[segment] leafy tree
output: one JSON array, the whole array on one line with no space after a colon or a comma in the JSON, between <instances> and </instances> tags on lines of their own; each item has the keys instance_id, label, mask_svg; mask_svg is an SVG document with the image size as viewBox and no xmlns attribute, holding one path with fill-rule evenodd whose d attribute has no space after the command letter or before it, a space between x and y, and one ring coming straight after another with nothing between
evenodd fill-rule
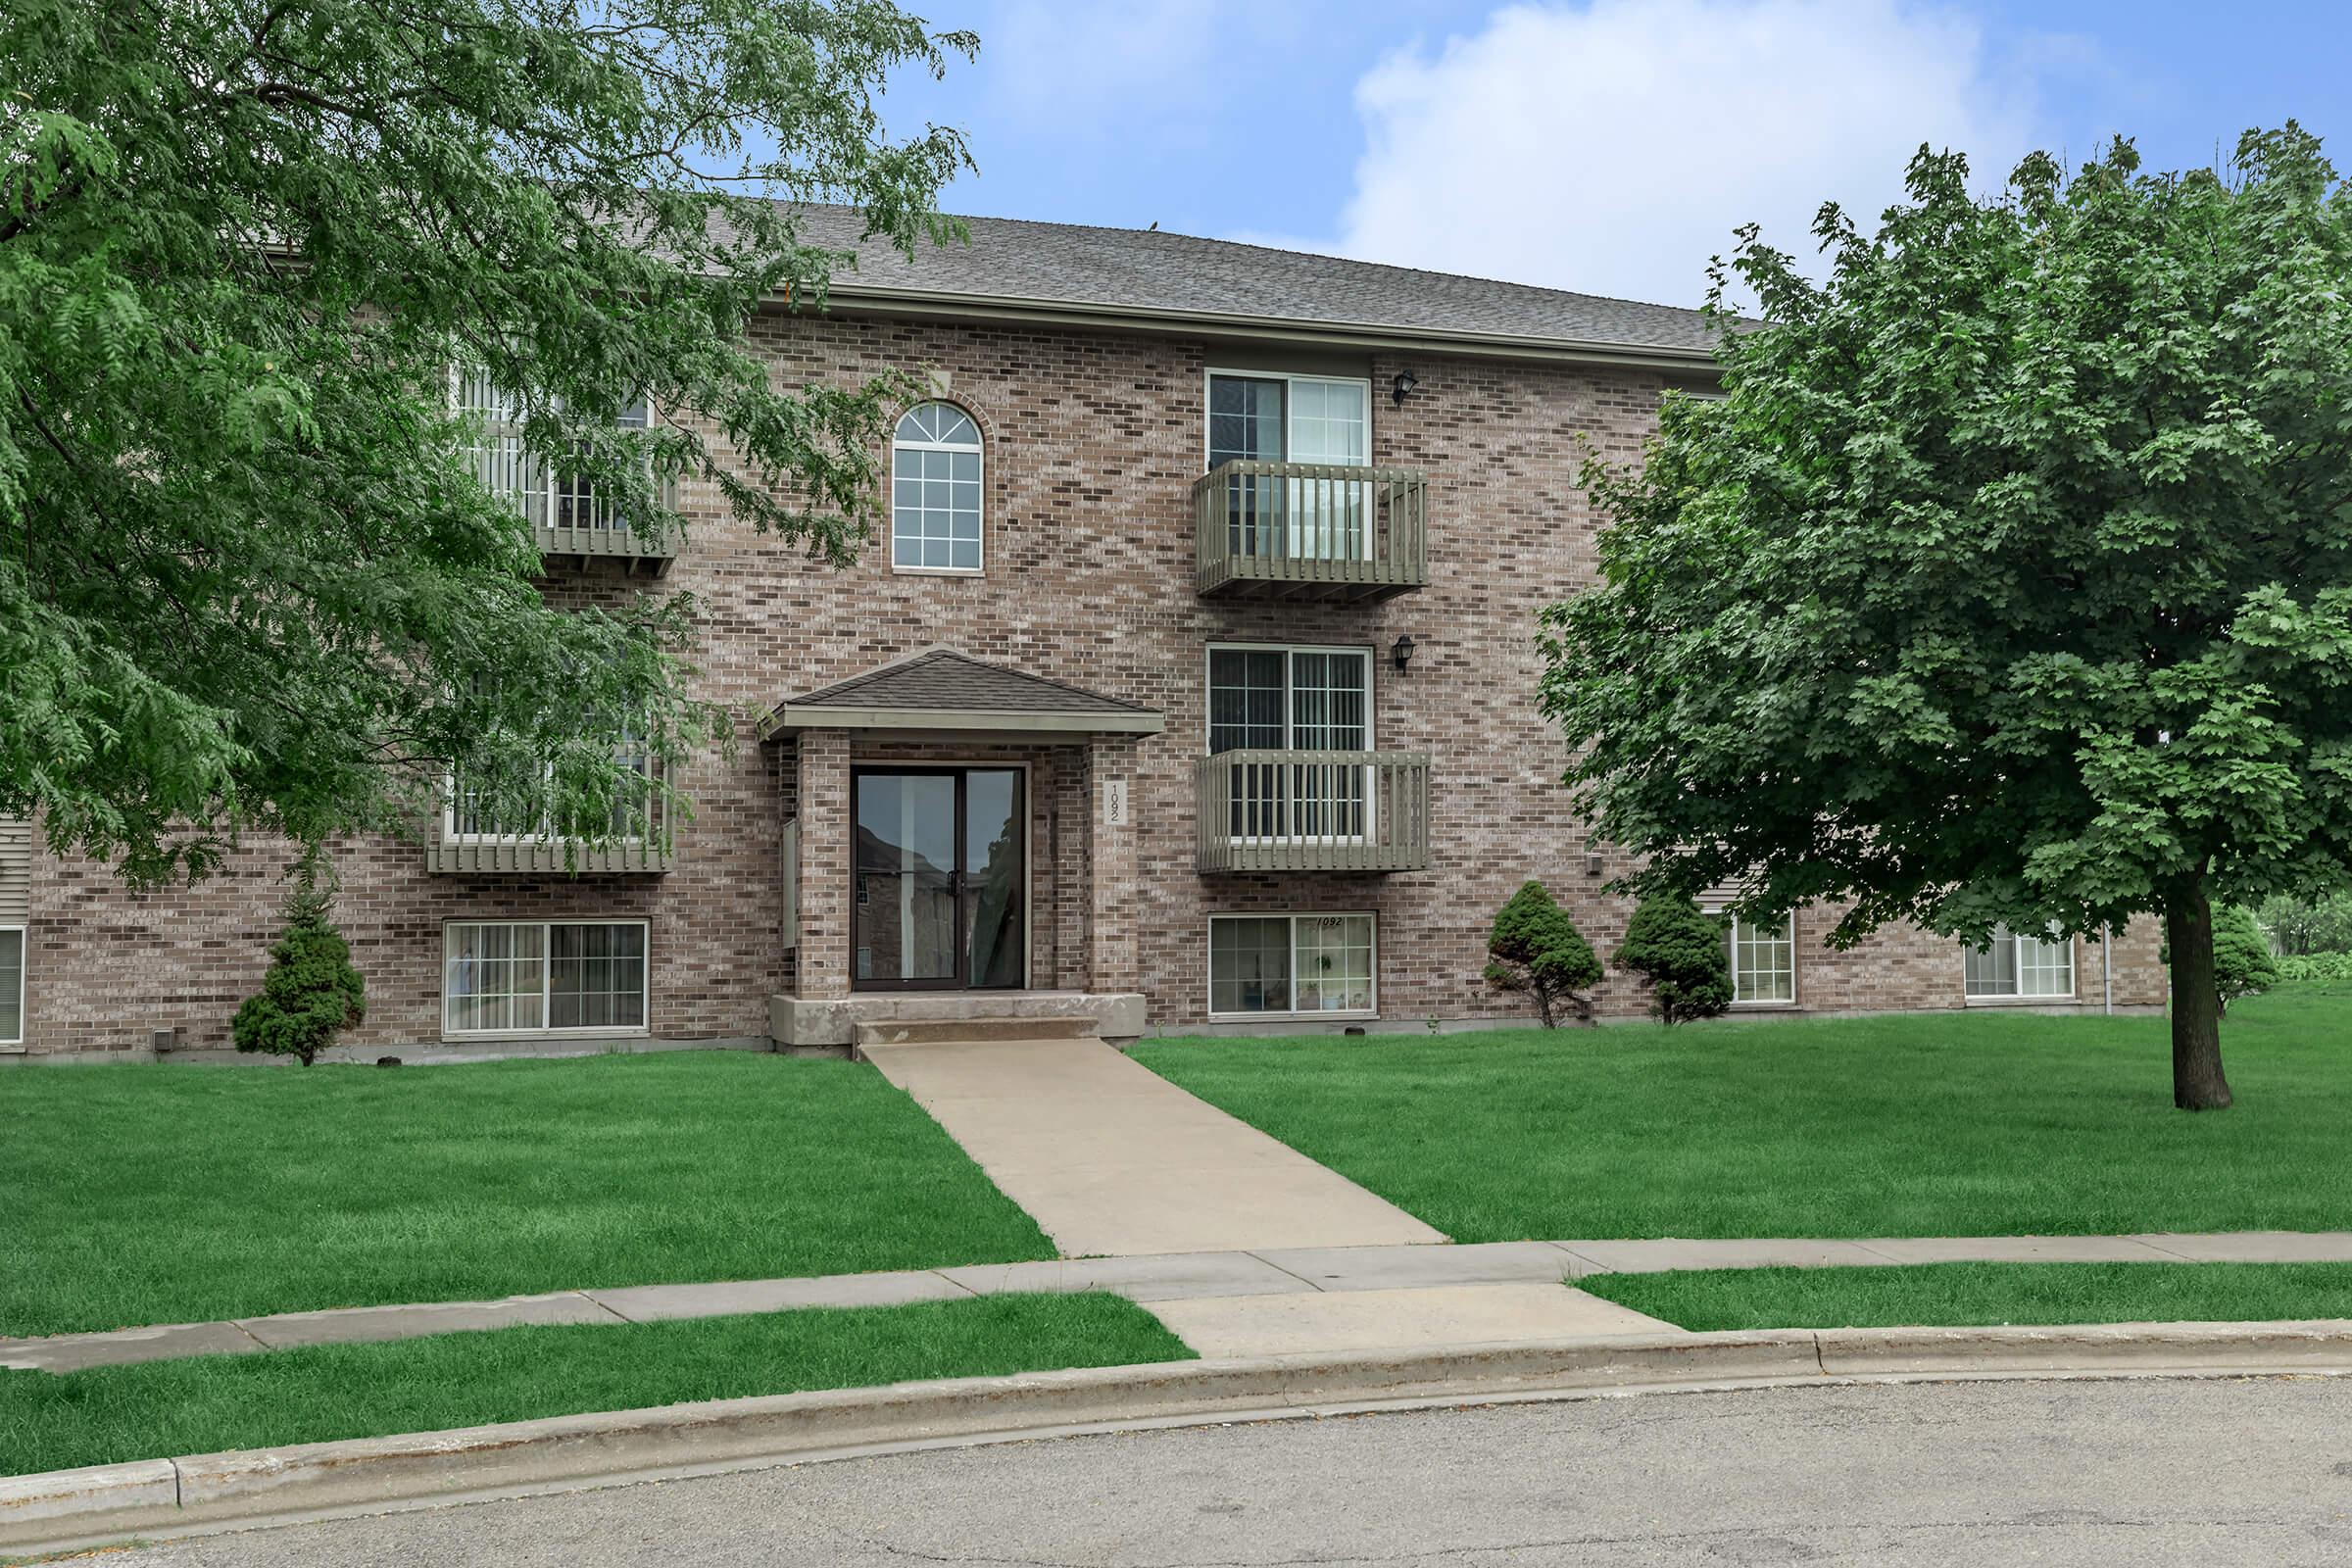
<instances>
[{"instance_id":1,"label":"leafy tree","mask_svg":"<svg viewBox=\"0 0 2352 1568\"><path fill-rule=\"evenodd\" d=\"M1591 1017L1591 1001L1584 993L1603 979L1605 972L1590 945L1541 882L1531 880L1523 884L1497 913L1491 936L1485 979L1499 988L1532 996L1544 1028L1556 1028L1558 1011L1563 1003L1574 1007L1579 1018Z\"/></svg>"},{"instance_id":2,"label":"leafy tree","mask_svg":"<svg viewBox=\"0 0 2352 1568\"><path fill-rule=\"evenodd\" d=\"M2352 896L2338 894L2313 899L2278 894L2263 901L2252 913L2279 956L2302 956L2352 952Z\"/></svg>"},{"instance_id":3,"label":"leafy tree","mask_svg":"<svg viewBox=\"0 0 2352 1568\"><path fill-rule=\"evenodd\" d=\"M2171 939L2175 1103L2191 1109L2228 1105L2214 973L2213 905L2333 890L2352 869L2352 202L2313 137L2293 125L2244 136L2228 171L2145 175L2127 141L2070 178L2044 154L2021 163L1999 200L1972 199L1963 158L1922 150L1909 167L1908 195L1868 238L1832 205L1816 224L1832 270L1818 285L1744 228L1733 264L1715 268L1717 312L1735 272L1761 302L1761 321L1725 330L1723 402L1671 399L1642 472L1586 471L1608 529L1593 590L1546 612L1544 705L1576 750L1569 780L1602 835L1645 857L1641 888L1753 881L1741 911L1765 919L1802 903L1849 901L1835 939L1845 945L1897 918L1981 944L1997 924L2082 934L2151 912Z\"/></svg>"},{"instance_id":4,"label":"leafy tree","mask_svg":"<svg viewBox=\"0 0 2352 1568\"><path fill-rule=\"evenodd\" d=\"M0 812L41 811L53 846L115 858L134 883L204 874L241 831L281 830L304 842L414 821L450 768L515 794L529 818L609 823L624 733L665 761L724 735L725 717L683 693L693 607L681 596L566 612L542 600L530 529L473 479L462 451L475 427L451 415L452 366L475 368L512 399L526 450L659 536L677 481L700 481L742 520L837 563L851 557L876 511L878 441L895 382L776 388L743 328L764 299L820 309L839 255L801 242L788 200L848 202L893 246L948 237L934 194L967 160L956 132L885 135L872 97L894 69L938 70L970 36L931 32L886 0L229 0L187 7L14 0L0 20ZM617 414L645 398L652 427L621 429Z\"/></svg>"},{"instance_id":5,"label":"leafy tree","mask_svg":"<svg viewBox=\"0 0 2352 1568\"><path fill-rule=\"evenodd\" d=\"M1636 908L1615 957L1616 966L1642 975L1650 987L1652 1013L1667 1025L1722 1015L1736 998L1723 923L1703 913L1688 895L1665 889L1646 895Z\"/></svg>"},{"instance_id":6,"label":"leafy tree","mask_svg":"<svg viewBox=\"0 0 2352 1568\"><path fill-rule=\"evenodd\" d=\"M232 1020L231 1033L239 1052L294 1055L308 1068L343 1028L359 1025L366 1015L365 981L351 962L349 946L331 920L332 885L320 885L321 857L315 850L305 854L295 869L295 886L287 901L284 932L273 946L262 991L242 1004Z\"/></svg>"}]
</instances>

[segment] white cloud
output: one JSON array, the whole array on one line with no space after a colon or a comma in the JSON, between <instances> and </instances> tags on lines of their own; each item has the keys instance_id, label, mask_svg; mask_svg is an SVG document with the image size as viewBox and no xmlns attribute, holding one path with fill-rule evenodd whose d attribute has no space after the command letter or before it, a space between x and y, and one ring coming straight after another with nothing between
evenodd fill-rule
<instances>
[{"instance_id":1,"label":"white cloud","mask_svg":"<svg viewBox=\"0 0 2352 1568\"><path fill-rule=\"evenodd\" d=\"M1900 171L1922 141L1968 151L1976 174L1993 184L2032 144L2035 114L2028 71L1990 59L1979 27L1962 16L1879 0L1595 0L1580 7L1516 6L1494 13L1478 34L1390 55L1359 81L1355 98L1368 137L1337 249L1362 258L1674 304L1699 303L1708 257L1730 251L1734 226L1758 220L1768 241L1810 261L1810 223L1823 199L1840 200L1864 226L1901 194Z\"/></svg>"}]
</instances>

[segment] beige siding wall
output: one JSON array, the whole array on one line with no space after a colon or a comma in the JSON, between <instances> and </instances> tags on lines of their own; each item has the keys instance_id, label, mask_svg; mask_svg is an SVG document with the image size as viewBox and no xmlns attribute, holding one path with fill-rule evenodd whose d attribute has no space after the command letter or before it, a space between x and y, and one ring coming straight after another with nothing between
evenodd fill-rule
<instances>
[{"instance_id":1,"label":"beige siding wall","mask_svg":"<svg viewBox=\"0 0 2352 1568\"><path fill-rule=\"evenodd\" d=\"M0 817L0 925L23 925L29 917L32 848L30 822L21 819Z\"/></svg>"}]
</instances>

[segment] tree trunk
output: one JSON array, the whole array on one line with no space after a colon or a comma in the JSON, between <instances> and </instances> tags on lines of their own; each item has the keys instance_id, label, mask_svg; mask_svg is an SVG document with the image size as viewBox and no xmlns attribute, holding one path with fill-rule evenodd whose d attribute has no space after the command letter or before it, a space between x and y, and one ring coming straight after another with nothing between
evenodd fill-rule
<instances>
[{"instance_id":1,"label":"tree trunk","mask_svg":"<svg viewBox=\"0 0 2352 1568\"><path fill-rule=\"evenodd\" d=\"M2196 1110L2227 1108L2232 1102L2220 1054L2220 1006L2215 968L2211 907L2200 879L2173 897L2165 910L2172 993L2172 1034L2175 1103L2178 1108Z\"/></svg>"}]
</instances>

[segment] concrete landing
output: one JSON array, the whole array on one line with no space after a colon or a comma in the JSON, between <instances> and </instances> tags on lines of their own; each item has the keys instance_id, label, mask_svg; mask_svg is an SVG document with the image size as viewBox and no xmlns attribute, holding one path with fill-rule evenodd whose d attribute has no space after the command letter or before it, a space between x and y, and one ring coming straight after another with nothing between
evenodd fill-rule
<instances>
[{"instance_id":1,"label":"concrete landing","mask_svg":"<svg viewBox=\"0 0 2352 1568\"><path fill-rule=\"evenodd\" d=\"M1571 1337L1682 1335L1680 1328L1563 1285L1519 1283L1206 1298L1149 1303L1151 1310L1201 1356L1214 1357L1396 1350L1442 1347L1544 1342Z\"/></svg>"},{"instance_id":2,"label":"concrete landing","mask_svg":"<svg viewBox=\"0 0 2352 1568\"><path fill-rule=\"evenodd\" d=\"M861 1052L893 1083L907 1091L968 1152L1002 1191L1037 1220L1066 1257L1184 1252L1442 1243L1446 1239L1425 1223L1137 1064L1098 1040L1008 1041L865 1045Z\"/></svg>"}]
</instances>

